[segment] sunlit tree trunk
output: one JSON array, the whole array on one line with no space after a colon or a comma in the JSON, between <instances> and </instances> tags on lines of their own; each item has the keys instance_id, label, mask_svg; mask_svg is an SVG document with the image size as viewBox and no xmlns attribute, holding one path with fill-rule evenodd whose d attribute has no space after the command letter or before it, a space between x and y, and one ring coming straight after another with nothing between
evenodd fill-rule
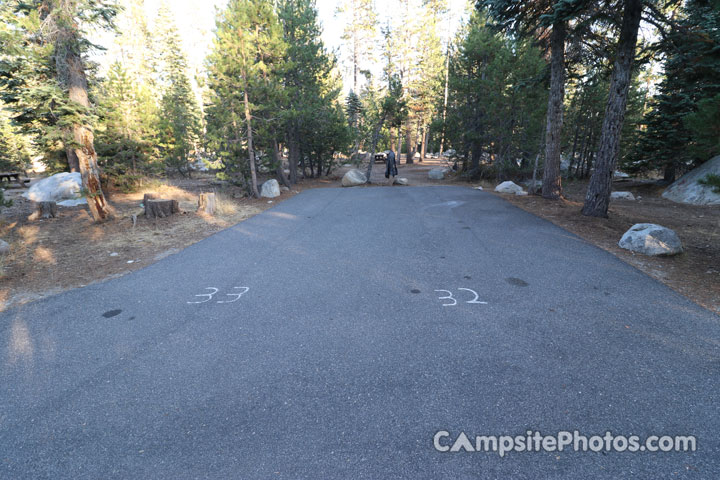
<instances>
[{"instance_id":1,"label":"sunlit tree trunk","mask_svg":"<svg viewBox=\"0 0 720 480\"><path fill-rule=\"evenodd\" d=\"M76 23L72 20L76 12L74 2L67 0L57 0L46 3L51 12L58 17L53 20L56 26L55 59L59 83L68 89L69 100L86 110L90 108L87 80L83 61L80 55L80 40L76 31ZM68 163L72 171L80 171L82 180L82 187L88 202L90 213L95 221L104 221L113 215L113 209L108 203L101 187L100 172L94 147L94 135L89 126L78 122L73 124L68 128L71 139L65 146Z\"/></svg>"},{"instance_id":2,"label":"sunlit tree trunk","mask_svg":"<svg viewBox=\"0 0 720 480\"><path fill-rule=\"evenodd\" d=\"M245 82L244 96L245 116L247 126L248 148L248 152L251 177L251 187L252 193L256 198L260 197L258 190L255 160L255 154L253 145L252 116L250 112L248 95L247 90L247 82Z\"/></svg>"}]
</instances>

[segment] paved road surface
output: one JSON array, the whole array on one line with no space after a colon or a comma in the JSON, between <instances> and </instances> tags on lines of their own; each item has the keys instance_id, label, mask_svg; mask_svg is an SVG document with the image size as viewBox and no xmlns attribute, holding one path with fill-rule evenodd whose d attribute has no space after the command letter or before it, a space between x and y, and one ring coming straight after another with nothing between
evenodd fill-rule
<instances>
[{"instance_id":1,"label":"paved road surface","mask_svg":"<svg viewBox=\"0 0 720 480\"><path fill-rule=\"evenodd\" d=\"M314 189L138 272L24 306L0 316L0 479L216 478L267 479L584 478L720 478L720 319L603 251L487 193L459 187ZM472 440L477 435L523 435L529 430L550 434L575 428L583 434L697 435L696 453L575 453L570 451L530 453L442 453L432 447L435 433L444 430L451 434L440 443L452 442L464 431Z\"/></svg>"}]
</instances>

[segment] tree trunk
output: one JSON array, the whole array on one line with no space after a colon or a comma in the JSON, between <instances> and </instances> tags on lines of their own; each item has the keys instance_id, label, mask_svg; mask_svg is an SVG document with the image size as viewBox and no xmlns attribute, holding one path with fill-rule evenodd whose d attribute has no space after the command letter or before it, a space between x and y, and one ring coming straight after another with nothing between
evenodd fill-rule
<instances>
[{"instance_id":1,"label":"tree trunk","mask_svg":"<svg viewBox=\"0 0 720 480\"><path fill-rule=\"evenodd\" d=\"M582 215L607 218L613 175L619 153L621 132L624 120L638 33L642 10L642 0L626 0L621 31L615 63L611 79L610 88L594 171L591 178L582 212Z\"/></svg>"},{"instance_id":2,"label":"tree trunk","mask_svg":"<svg viewBox=\"0 0 720 480\"><path fill-rule=\"evenodd\" d=\"M561 137L563 121L563 105L565 89L564 83L565 79L565 62L564 57L566 30L565 21L558 21L552 25L551 40L551 81L548 105L546 133L546 147L542 196L549 199L557 199L561 197L562 191L560 172L561 152Z\"/></svg>"},{"instance_id":3,"label":"tree trunk","mask_svg":"<svg viewBox=\"0 0 720 480\"><path fill-rule=\"evenodd\" d=\"M288 133L288 159L290 175L289 182L296 185L298 181L298 168L300 156L299 147L299 140L294 126L291 126Z\"/></svg>"},{"instance_id":4,"label":"tree trunk","mask_svg":"<svg viewBox=\"0 0 720 480\"><path fill-rule=\"evenodd\" d=\"M82 180L82 187L85 193L91 215L95 221L104 221L113 215L113 209L107 202L101 186L100 177L100 172L94 147L94 136L90 128L82 124L76 123L71 126L72 142L66 143L66 154L70 168L74 171L80 171ZM56 64L60 83L68 88L70 102L78 104L85 109L90 109L90 104L87 89L87 80L82 59L77 52L79 41L74 31L61 33L61 39L56 46Z\"/></svg>"},{"instance_id":5,"label":"tree trunk","mask_svg":"<svg viewBox=\"0 0 720 480\"><path fill-rule=\"evenodd\" d=\"M371 154L370 152L368 167L366 174L367 182L370 183L371 176L373 164L380 132L384 123L385 119L385 113L380 118L380 119L373 133ZM398 154L396 157L400 155Z\"/></svg>"},{"instance_id":6,"label":"tree trunk","mask_svg":"<svg viewBox=\"0 0 720 480\"><path fill-rule=\"evenodd\" d=\"M663 183L668 185L672 184L675 180L676 176L676 169L675 162L671 161L670 163L666 164L664 170Z\"/></svg>"},{"instance_id":7,"label":"tree trunk","mask_svg":"<svg viewBox=\"0 0 720 480\"><path fill-rule=\"evenodd\" d=\"M449 72L450 44L448 43L446 55L445 70L445 76L444 95L442 117L442 126L440 146L440 154L442 154L444 150L445 137L446 131L446 124L447 110L449 91Z\"/></svg>"},{"instance_id":8,"label":"tree trunk","mask_svg":"<svg viewBox=\"0 0 720 480\"><path fill-rule=\"evenodd\" d=\"M401 162L401 158L402 140L401 127L398 127L397 138L396 157L396 161L399 166Z\"/></svg>"},{"instance_id":9,"label":"tree trunk","mask_svg":"<svg viewBox=\"0 0 720 480\"><path fill-rule=\"evenodd\" d=\"M414 164L414 152L411 152L412 134L412 126L408 120L406 127L406 164Z\"/></svg>"},{"instance_id":10,"label":"tree trunk","mask_svg":"<svg viewBox=\"0 0 720 480\"><path fill-rule=\"evenodd\" d=\"M273 140L273 160L276 165L276 175L278 182L285 186L289 188L291 187L290 183L284 171L282 159L280 152L279 146L277 140Z\"/></svg>"},{"instance_id":11,"label":"tree trunk","mask_svg":"<svg viewBox=\"0 0 720 480\"><path fill-rule=\"evenodd\" d=\"M422 136L421 153L420 162L422 162L425 158L427 147L428 128L426 127L423 129Z\"/></svg>"},{"instance_id":12,"label":"tree trunk","mask_svg":"<svg viewBox=\"0 0 720 480\"><path fill-rule=\"evenodd\" d=\"M473 174L479 169L479 165L482 154L482 149L481 144L478 140L472 143L471 154L471 161L470 170Z\"/></svg>"},{"instance_id":13,"label":"tree trunk","mask_svg":"<svg viewBox=\"0 0 720 480\"><path fill-rule=\"evenodd\" d=\"M244 101L245 117L247 125L248 145L248 151L251 176L251 187L253 196L256 198L260 197L257 184L257 178L255 162L255 154L253 144L252 122L252 117L250 112L248 95L247 90L247 82L246 80L244 91Z\"/></svg>"}]
</instances>

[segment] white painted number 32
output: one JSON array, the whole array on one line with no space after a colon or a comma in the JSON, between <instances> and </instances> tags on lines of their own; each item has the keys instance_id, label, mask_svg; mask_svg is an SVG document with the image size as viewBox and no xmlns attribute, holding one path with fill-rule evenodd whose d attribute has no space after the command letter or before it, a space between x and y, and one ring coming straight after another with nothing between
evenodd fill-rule
<instances>
[{"instance_id":1,"label":"white painted number 32","mask_svg":"<svg viewBox=\"0 0 720 480\"><path fill-rule=\"evenodd\" d=\"M441 306L455 306L458 304L458 300L454 296L452 291L448 290L435 290L435 292L448 294L445 296L441 296L437 298L440 300L446 300L448 301ZM487 304L487 302L479 301L479 294L475 291L471 289L465 288L458 288L457 291L465 291L470 292L475 296L472 300L463 302L469 304Z\"/></svg>"},{"instance_id":2,"label":"white painted number 32","mask_svg":"<svg viewBox=\"0 0 720 480\"><path fill-rule=\"evenodd\" d=\"M229 303L233 303L239 300L243 295L249 291L249 287L233 287L233 290L237 291L234 293L226 293L225 296L232 298L228 300L219 300L215 302L220 304ZM196 301L188 301L187 304L200 304L210 302L214 297L220 290L214 287L208 287L204 289L210 291L210 293L198 294L194 296L197 297L205 298L204 300Z\"/></svg>"}]
</instances>

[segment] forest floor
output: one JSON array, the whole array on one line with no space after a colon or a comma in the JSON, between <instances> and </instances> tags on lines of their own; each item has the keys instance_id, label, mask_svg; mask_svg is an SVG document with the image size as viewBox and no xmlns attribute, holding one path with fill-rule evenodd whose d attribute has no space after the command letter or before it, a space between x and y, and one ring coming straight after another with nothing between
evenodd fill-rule
<instances>
[{"instance_id":1,"label":"forest floor","mask_svg":"<svg viewBox=\"0 0 720 480\"><path fill-rule=\"evenodd\" d=\"M565 199L558 201L546 200L539 196L522 197L498 194L518 207L546 219L609 252L708 309L720 314L720 208L716 206L697 206L674 203L661 197L663 189L655 185L630 181L615 181L614 191L631 191L636 197L637 201L615 200L610 206L608 219L589 218L580 214L588 181L566 181L563 186ZM650 257L619 248L618 243L623 234L635 223L655 223L674 230L683 242L684 253L671 257Z\"/></svg>"},{"instance_id":2,"label":"forest floor","mask_svg":"<svg viewBox=\"0 0 720 480\"><path fill-rule=\"evenodd\" d=\"M6 198L13 200L13 206L1 209L0 218L0 237L11 245L10 253L0 257L0 310L70 289L122 275L149 265L210 235L253 216L294 195L303 189L323 186L332 183L327 179L307 180L291 191L283 191L281 196L272 200L243 197L240 189L232 187L219 187L213 184L214 175L194 175L192 179L177 178L153 183L135 193L109 192L109 199L116 211L116 218L100 225L93 222L85 205L74 207L59 207L58 218L31 221L27 218L33 211L33 203L21 196L23 189L6 189ZM144 217L141 205L144 193L157 193L161 198L178 199L181 213L167 218L151 220ZM216 215L196 214L198 193L214 191L217 195ZM132 215L137 215L137 224L133 226ZM330 177L334 185L336 177Z\"/></svg>"},{"instance_id":3,"label":"forest floor","mask_svg":"<svg viewBox=\"0 0 720 480\"><path fill-rule=\"evenodd\" d=\"M329 177L302 180L292 191L283 191L281 197L272 200L244 198L239 188L215 186L211 175L198 175L191 179L173 179L154 183L132 194L111 192L110 199L117 212L116 219L102 224L93 223L85 206L59 209L59 218L31 221L27 219L33 210L33 203L21 197L22 189L8 189L5 195L15 203L0 213L0 237L11 244L11 251L0 259L0 310L70 289L128 273L153 263L221 230L241 222L306 189L340 186L341 177L350 167L340 167ZM654 186L627 182L617 184L615 190L628 190L640 197L636 202L616 201L611 206L609 219L590 219L579 214L587 182L566 182L564 186L566 199L558 202L547 201L537 196L520 197L500 195L515 205L561 226L618 257L709 309L720 314L720 208L676 204L660 198L661 189ZM617 243L624 232L636 223L657 223L675 230L683 241L686 252L674 257L646 257L618 248ZM427 159L421 163L399 165L399 177L406 177L412 186L454 183L465 186L482 185L485 190L493 191L494 182L468 183L452 176L444 181L428 180L429 169L451 165L443 159ZM158 193L161 197L179 200L182 213L165 219L149 220L140 215L134 228L131 215L142 213L143 193ZM214 191L219 195L216 216L195 214L198 193ZM384 164L375 163L370 181L374 185L385 185Z\"/></svg>"}]
</instances>

